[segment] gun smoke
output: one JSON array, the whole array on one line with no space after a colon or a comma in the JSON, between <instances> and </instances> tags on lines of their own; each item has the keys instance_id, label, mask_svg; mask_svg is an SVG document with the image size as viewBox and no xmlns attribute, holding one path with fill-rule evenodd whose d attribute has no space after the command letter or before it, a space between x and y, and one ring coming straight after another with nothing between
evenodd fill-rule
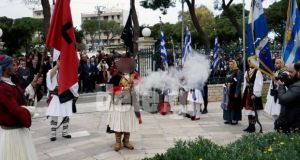
<instances>
[{"instance_id":1,"label":"gun smoke","mask_svg":"<svg viewBox=\"0 0 300 160\"><path fill-rule=\"evenodd\" d=\"M141 94L147 93L153 89L168 90L172 92L178 92L179 88L183 88L186 90L194 88L201 89L208 78L210 73L210 61L207 56L201 54L193 50L192 51L187 58L186 63L185 61L184 66L181 70L177 70L173 67L169 67L168 71L162 71L162 70L150 73L147 77L142 77L137 86L136 91Z\"/></svg>"}]
</instances>

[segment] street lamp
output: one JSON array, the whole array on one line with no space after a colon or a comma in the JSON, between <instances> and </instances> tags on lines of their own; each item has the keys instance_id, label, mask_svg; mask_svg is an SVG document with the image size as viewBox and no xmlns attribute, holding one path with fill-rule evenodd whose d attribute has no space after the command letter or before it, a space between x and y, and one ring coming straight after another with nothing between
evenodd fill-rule
<instances>
[{"instance_id":1,"label":"street lamp","mask_svg":"<svg viewBox=\"0 0 300 160\"><path fill-rule=\"evenodd\" d=\"M144 28L142 31L143 38L144 37L150 37L151 33L151 30L148 28Z\"/></svg>"},{"instance_id":2,"label":"street lamp","mask_svg":"<svg viewBox=\"0 0 300 160\"><path fill-rule=\"evenodd\" d=\"M98 46L100 50L101 35L100 26L100 16L103 12L103 10L105 7L106 6L101 6L99 5L95 7L97 11L98 18L99 22L98 23L98 32L99 40L98 45L100 46Z\"/></svg>"}]
</instances>

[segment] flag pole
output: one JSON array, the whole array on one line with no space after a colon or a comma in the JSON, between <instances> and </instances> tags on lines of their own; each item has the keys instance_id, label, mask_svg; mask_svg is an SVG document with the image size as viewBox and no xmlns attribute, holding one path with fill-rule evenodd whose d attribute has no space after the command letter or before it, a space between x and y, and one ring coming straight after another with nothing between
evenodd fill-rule
<instances>
[{"instance_id":1,"label":"flag pole","mask_svg":"<svg viewBox=\"0 0 300 160\"><path fill-rule=\"evenodd\" d=\"M181 30L182 28L181 33L181 49L182 53L181 54L183 55L184 41L184 0L181 0L182 4L182 10L181 15L182 13L181 17L182 23L180 24L182 25L181 28L182 26Z\"/></svg>"},{"instance_id":2,"label":"flag pole","mask_svg":"<svg viewBox=\"0 0 300 160\"><path fill-rule=\"evenodd\" d=\"M245 75L246 67L246 63L247 63L246 59L245 44L245 0L243 0L243 62L244 60L243 67L243 72Z\"/></svg>"}]
</instances>

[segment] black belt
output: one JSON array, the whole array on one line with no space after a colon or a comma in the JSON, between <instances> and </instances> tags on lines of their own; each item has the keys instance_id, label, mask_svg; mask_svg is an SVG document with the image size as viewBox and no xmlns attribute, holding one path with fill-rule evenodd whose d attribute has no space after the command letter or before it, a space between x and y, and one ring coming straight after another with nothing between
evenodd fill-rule
<instances>
[{"instance_id":1,"label":"black belt","mask_svg":"<svg viewBox=\"0 0 300 160\"><path fill-rule=\"evenodd\" d=\"M121 105L132 105L132 103L121 103Z\"/></svg>"},{"instance_id":2,"label":"black belt","mask_svg":"<svg viewBox=\"0 0 300 160\"><path fill-rule=\"evenodd\" d=\"M1 126L2 129L7 130L20 129L23 127L15 127L5 126Z\"/></svg>"},{"instance_id":3,"label":"black belt","mask_svg":"<svg viewBox=\"0 0 300 160\"><path fill-rule=\"evenodd\" d=\"M52 95L58 95L58 91L56 90L52 91L49 91L49 94Z\"/></svg>"}]
</instances>

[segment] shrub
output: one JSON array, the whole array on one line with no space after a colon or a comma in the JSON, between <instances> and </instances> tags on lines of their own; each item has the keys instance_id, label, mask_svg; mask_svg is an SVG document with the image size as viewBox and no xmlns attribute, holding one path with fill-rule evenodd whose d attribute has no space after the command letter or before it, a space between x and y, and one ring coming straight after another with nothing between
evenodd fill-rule
<instances>
[{"instance_id":1,"label":"shrub","mask_svg":"<svg viewBox=\"0 0 300 160\"><path fill-rule=\"evenodd\" d=\"M293 134L287 135L275 133L268 133L266 134L251 134L244 136L240 139L230 144L225 147L217 145L209 140L199 137L193 141L177 141L174 147L168 149L166 153L161 154L157 154L152 158L146 158L143 160L217 160L215 159L224 160L276 160L274 159L283 160L296 160L300 159L300 136Z\"/></svg>"},{"instance_id":2,"label":"shrub","mask_svg":"<svg viewBox=\"0 0 300 160\"><path fill-rule=\"evenodd\" d=\"M231 144L227 146L231 158L237 159L250 160L256 159L271 160L276 160L274 159L283 160L292 160L300 159L300 135L291 134L289 135L285 134L271 133L266 134L253 134L245 136Z\"/></svg>"}]
</instances>

